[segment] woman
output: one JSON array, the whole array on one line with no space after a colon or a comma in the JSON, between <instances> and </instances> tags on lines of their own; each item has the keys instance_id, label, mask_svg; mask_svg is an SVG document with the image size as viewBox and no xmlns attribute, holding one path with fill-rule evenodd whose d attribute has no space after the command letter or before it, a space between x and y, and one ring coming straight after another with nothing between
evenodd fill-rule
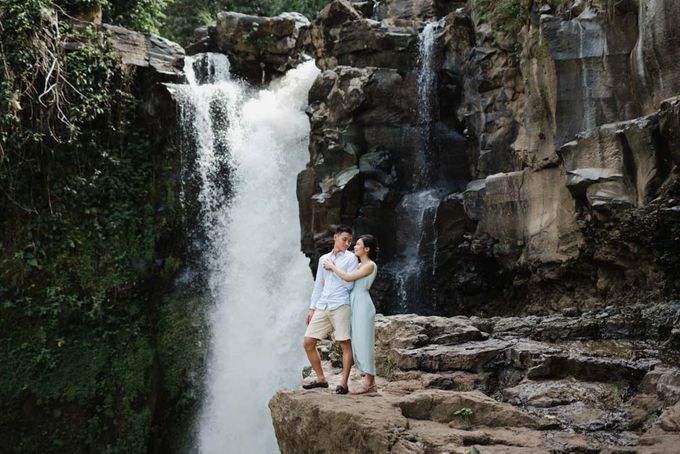
<instances>
[{"instance_id":1,"label":"woman","mask_svg":"<svg viewBox=\"0 0 680 454\"><path fill-rule=\"evenodd\" d=\"M365 374L366 380L362 386L352 394L360 394L377 391L375 380L374 339L374 331L375 309L369 291L377 272L377 265L372 261L378 253L377 240L371 235L367 234L359 237L354 248L354 253L360 261L359 268L351 273L347 273L336 267L334 263L329 260L325 261L323 265L326 269L331 270L346 281L356 281L351 294L351 314L352 346L354 361L357 368Z\"/></svg>"}]
</instances>

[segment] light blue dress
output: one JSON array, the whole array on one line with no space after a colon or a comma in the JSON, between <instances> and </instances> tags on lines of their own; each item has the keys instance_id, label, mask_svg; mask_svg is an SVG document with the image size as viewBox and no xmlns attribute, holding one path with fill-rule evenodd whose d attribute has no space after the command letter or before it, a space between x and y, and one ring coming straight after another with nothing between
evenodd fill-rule
<instances>
[{"instance_id":1,"label":"light blue dress","mask_svg":"<svg viewBox=\"0 0 680 454\"><path fill-rule=\"evenodd\" d=\"M377 265L372 261L374 270L367 276L356 280L350 297L351 301L351 311L352 347L355 366L361 371L368 374L375 375L374 345L375 329L375 308L369 293L369 290L377 274Z\"/></svg>"}]
</instances>

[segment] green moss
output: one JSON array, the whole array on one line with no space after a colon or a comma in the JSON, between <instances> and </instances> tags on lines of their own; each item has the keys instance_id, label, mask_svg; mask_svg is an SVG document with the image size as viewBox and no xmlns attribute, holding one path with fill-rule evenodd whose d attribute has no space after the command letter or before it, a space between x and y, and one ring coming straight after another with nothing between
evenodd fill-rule
<instances>
[{"instance_id":1,"label":"green moss","mask_svg":"<svg viewBox=\"0 0 680 454\"><path fill-rule=\"evenodd\" d=\"M493 27L511 37L517 37L523 26L529 22L529 10L530 2L526 0L476 0L476 6L478 9L480 19L491 23Z\"/></svg>"},{"instance_id":2,"label":"green moss","mask_svg":"<svg viewBox=\"0 0 680 454\"><path fill-rule=\"evenodd\" d=\"M149 382L152 364L152 350L149 338L121 333L121 337L105 339L86 333L60 339L50 339L38 325L32 331L25 329L18 331L2 326L13 334L4 341L10 347L8 355L0 355L0 400L3 412L0 416L0 426L14 429L4 435L3 439L16 441L17 452L60 452L59 447L68 447L70 452L146 452L151 414L147 403L150 398L151 388ZM51 435L46 438L32 434L35 429Z\"/></svg>"},{"instance_id":3,"label":"green moss","mask_svg":"<svg viewBox=\"0 0 680 454\"><path fill-rule=\"evenodd\" d=\"M207 330L205 314L202 313L207 306L203 297L194 295L173 297L161 308L158 326L159 333L158 342L158 352L163 378L163 384L171 399L177 399L190 381L189 374L199 369L207 350Z\"/></svg>"},{"instance_id":4,"label":"green moss","mask_svg":"<svg viewBox=\"0 0 680 454\"><path fill-rule=\"evenodd\" d=\"M123 68L106 35L91 28L75 29L55 10L49 0L8 0L0 6L0 20L6 53L1 56L6 70L0 85L0 208L1 239L0 252L0 390L0 438L16 452L102 452L149 453L153 433L152 421L167 410L156 403L163 399L164 389L156 355L157 337L191 344L197 333L189 328L199 310L169 311L173 316L164 316L163 293L182 264L181 207L177 202L175 176L180 162L175 149L166 143L170 140L145 130L138 116L139 93L132 68ZM187 351L166 351L163 362L172 365L169 388L177 400L190 369L200 363ZM64 78L56 88L59 97L45 96L38 99L53 61ZM43 45L53 52L55 60L41 61ZM81 45L66 53L62 41ZM59 38L48 33L59 26Z\"/></svg>"}]
</instances>

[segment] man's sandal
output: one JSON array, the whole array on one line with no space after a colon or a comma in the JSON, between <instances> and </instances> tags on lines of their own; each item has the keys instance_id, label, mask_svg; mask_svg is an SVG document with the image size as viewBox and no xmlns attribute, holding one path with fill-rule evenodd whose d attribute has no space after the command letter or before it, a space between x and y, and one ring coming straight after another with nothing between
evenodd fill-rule
<instances>
[{"instance_id":1,"label":"man's sandal","mask_svg":"<svg viewBox=\"0 0 680 454\"><path fill-rule=\"evenodd\" d=\"M346 388L340 385L338 385L335 390L334 393L334 394L338 394L343 395L348 394L349 391L348 388Z\"/></svg>"},{"instance_id":2,"label":"man's sandal","mask_svg":"<svg viewBox=\"0 0 680 454\"><path fill-rule=\"evenodd\" d=\"M312 382L302 385L302 388L307 390L317 388L327 388L329 387L328 382L322 382L312 381Z\"/></svg>"}]
</instances>

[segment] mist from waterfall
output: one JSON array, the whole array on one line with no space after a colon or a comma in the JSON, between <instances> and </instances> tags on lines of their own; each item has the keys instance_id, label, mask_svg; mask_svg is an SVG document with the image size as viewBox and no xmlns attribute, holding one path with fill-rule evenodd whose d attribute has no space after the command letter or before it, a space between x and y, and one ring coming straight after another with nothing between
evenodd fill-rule
<instances>
[{"instance_id":1,"label":"mist from waterfall","mask_svg":"<svg viewBox=\"0 0 680 454\"><path fill-rule=\"evenodd\" d=\"M196 450L201 453L278 452L267 403L278 388L297 386L305 360L301 342L304 331L304 318L312 282L307 260L299 250L300 231L295 179L308 160L309 123L305 113L308 92L319 71L312 61L304 63L267 88L258 91L229 78L227 57L216 53L187 58L185 68L190 84L175 87L180 103L180 121L191 123L181 125L195 148L196 163L193 167L200 177L201 224L205 232L201 248L208 271L209 288L214 304L210 322L211 342L205 386L205 396L198 429ZM230 190L227 195L223 189L225 161L229 170ZM201 75L193 70L199 60L207 62Z\"/></svg>"}]
</instances>

